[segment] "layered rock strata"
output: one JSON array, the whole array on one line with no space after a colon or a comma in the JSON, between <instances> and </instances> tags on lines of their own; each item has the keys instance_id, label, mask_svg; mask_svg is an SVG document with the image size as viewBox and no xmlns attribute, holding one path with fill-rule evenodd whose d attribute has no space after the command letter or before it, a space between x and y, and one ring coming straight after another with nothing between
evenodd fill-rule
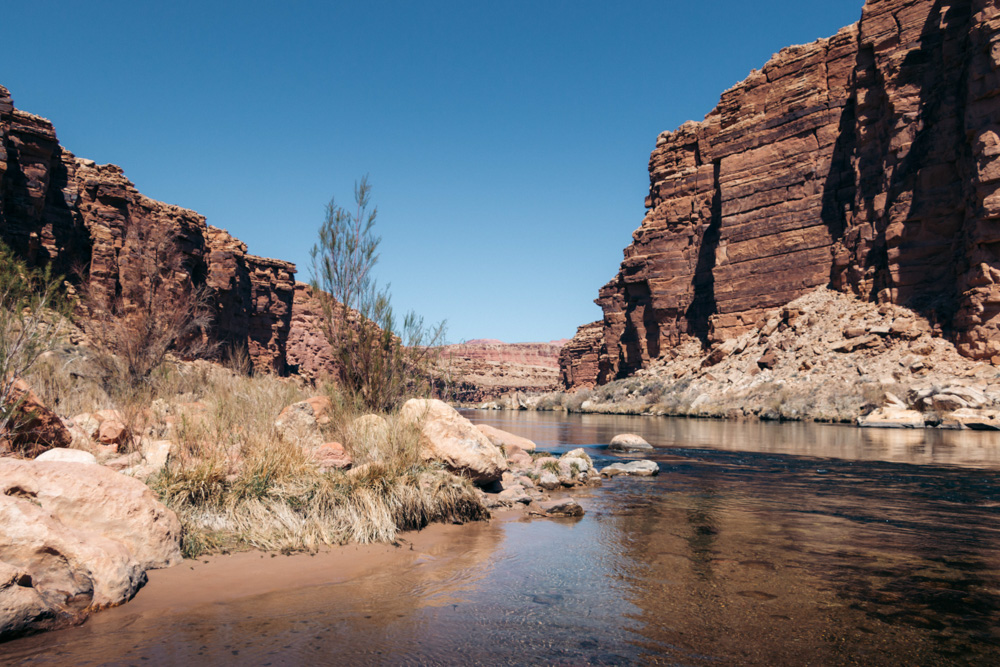
<instances>
[{"instance_id":1,"label":"layered rock strata","mask_svg":"<svg viewBox=\"0 0 1000 667\"><path fill-rule=\"evenodd\" d=\"M581 388L590 388L595 386L599 371L600 356L603 343L603 322L599 321L579 327L573 339L566 343L560 351L559 357L560 379L564 387Z\"/></svg>"},{"instance_id":2,"label":"layered rock strata","mask_svg":"<svg viewBox=\"0 0 1000 667\"><path fill-rule=\"evenodd\" d=\"M559 387L559 354L566 340L554 341L547 343L505 343L495 340L473 340L465 343L445 346L440 349L439 368L444 392L450 399L465 403L477 403L520 392L532 393L553 391Z\"/></svg>"},{"instance_id":3,"label":"layered rock strata","mask_svg":"<svg viewBox=\"0 0 1000 667\"><path fill-rule=\"evenodd\" d=\"M285 374L290 340L311 340L315 333L308 317L293 318L297 298L300 310L308 310L309 298L304 286L295 284L295 264L248 254L246 245L223 230L207 225L203 215L144 197L115 165L101 165L77 157L59 145L54 128L48 120L14 108L9 92L0 86L0 238L33 266L50 266L54 272L71 277L87 271L93 289L107 295L129 295L131 277L154 237L168 240L177 251L161 269L170 276L167 288L178 295L207 286L215 316L208 335L223 344L246 347L255 369ZM304 361L296 357L295 365L324 368L330 360L321 358ZM292 331L295 324L307 327L309 331Z\"/></svg>"},{"instance_id":4,"label":"layered rock strata","mask_svg":"<svg viewBox=\"0 0 1000 667\"><path fill-rule=\"evenodd\" d=\"M594 348L580 342L562 365L571 387L627 376L685 340L698 339L706 345L733 338L759 325L763 313L825 285L869 301L905 305L917 311L972 359L1000 359L1000 160L1000 9L987 0L868 0L859 22L826 39L780 51L759 71L723 94L719 104L702 122L691 122L659 136L649 162L650 184L646 215L627 250L617 276L600 290L598 302L605 314L596 376L566 372Z\"/></svg>"}]
</instances>

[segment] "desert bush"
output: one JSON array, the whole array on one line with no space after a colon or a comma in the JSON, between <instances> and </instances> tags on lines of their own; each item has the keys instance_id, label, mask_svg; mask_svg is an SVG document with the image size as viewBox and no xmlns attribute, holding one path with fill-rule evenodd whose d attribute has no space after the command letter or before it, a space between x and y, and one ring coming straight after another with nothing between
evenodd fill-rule
<instances>
[{"instance_id":1,"label":"desert bush","mask_svg":"<svg viewBox=\"0 0 1000 667\"><path fill-rule=\"evenodd\" d=\"M564 408L563 404L566 396L563 392L550 392L539 397L535 403L534 409L540 411L562 411Z\"/></svg>"},{"instance_id":2,"label":"desert bush","mask_svg":"<svg viewBox=\"0 0 1000 667\"><path fill-rule=\"evenodd\" d=\"M155 379L169 353L192 357L212 355L215 347L204 334L212 315L207 287L194 284L185 265L185 257L171 227L128 220L123 229L123 248L119 256L119 288L111 288L88 275L81 282L80 289L83 326L96 353L95 360L102 369L105 388L129 429L128 449L135 448L135 434L143 430L142 416L145 408L156 394Z\"/></svg>"},{"instance_id":3,"label":"desert bush","mask_svg":"<svg viewBox=\"0 0 1000 667\"><path fill-rule=\"evenodd\" d=\"M343 389L355 395L357 402L372 410L381 411L392 409L409 395L430 393L433 387L437 349L444 341L444 322L432 328L425 326L423 319L410 311L400 322L395 316L388 287L379 288L372 272L378 260L378 247L382 239L373 233L378 209L371 206L371 188L365 176L355 187L355 211L351 212L331 201L319 233L319 241L312 249L312 284L323 311L322 326L337 359L338 378Z\"/></svg>"},{"instance_id":4,"label":"desert bush","mask_svg":"<svg viewBox=\"0 0 1000 667\"><path fill-rule=\"evenodd\" d=\"M301 444L280 437L274 423L282 408L305 397L300 386L268 375L244 376L219 368L208 373L203 413L176 417L177 453L162 472L148 482L169 507L177 511L184 527L184 548L187 556L209 551L255 548L274 550L309 550L332 544L394 540L398 531L419 528L432 521L463 521L483 519L488 515L471 483L420 461L416 428L392 415L385 415L383 428L363 429L355 423L360 413L334 389L327 389L336 400L328 435L339 438L354 459L353 470L324 472L317 467Z\"/></svg>"},{"instance_id":5,"label":"desert bush","mask_svg":"<svg viewBox=\"0 0 1000 667\"><path fill-rule=\"evenodd\" d=\"M61 279L52 276L48 270L30 269L4 245L0 243L0 431L6 438L20 429L19 407L22 399L15 400L15 384L30 372L42 354L54 347L63 334L66 301L60 290Z\"/></svg>"},{"instance_id":6,"label":"desert bush","mask_svg":"<svg viewBox=\"0 0 1000 667\"><path fill-rule=\"evenodd\" d=\"M111 291L88 275L80 285L81 304L84 311L83 326L109 376L134 388L148 382L153 372L160 367L169 352L191 357L209 355L212 347L203 334L210 321L212 313L207 289L179 276L186 276L185 259L172 229L167 226L130 221L124 227L123 248L119 259L120 289Z\"/></svg>"},{"instance_id":7,"label":"desert bush","mask_svg":"<svg viewBox=\"0 0 1000 667\"><path fill-rule=\"evenodd\" d=\"M565 407L568 412L581 412L583 403L591 398L593 392L589 389L581 389L566 397L564 404Z\"/></svg>"}]
</instances>

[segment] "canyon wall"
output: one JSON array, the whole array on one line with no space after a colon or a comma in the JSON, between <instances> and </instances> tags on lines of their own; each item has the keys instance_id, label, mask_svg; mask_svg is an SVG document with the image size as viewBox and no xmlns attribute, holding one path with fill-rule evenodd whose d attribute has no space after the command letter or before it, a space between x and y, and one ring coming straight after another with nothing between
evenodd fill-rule
<instances>
[{"instance_id":1,"label":"canyon wall","mask_svg":"<svg viewBox=\"0 0 1000 667\"><path fill-rule=\"evenodd\" d=\"M719 104L702 122L689 122L658 137L649 162L650 186L646 214L615 277L600 290L597 302L604 312L599 342L585 326L564 353L563 378L569 388L627 376L689 338L699 339L707 347L759 325L764 313L825 285L872 302L907 305L925 317L938 332L951 337L966 357L1000 361L1000 9L990 0L868 0L859 22L824 40L781 50L763 68L723 94Z\"/></svg>"},{"instance_id":2,"label":"canyon wall","mask_svg":"<svg viewBox=\"0 0 1000 667\"><path fill-rule=\"evenodd\" d=\"M226 345L245 346L255 369L284 374L291 364L317 374L330 366L329 348L318 343L315 318L307 286L295 282L295 264L248 254L246 245L223 230L206 225L205 218L192 211L143 197L116 165L98 165L90 160L78 158L59 145L51 122L14 108L9 92L0 85L0 237L19 255L35 266L50 266L56 273L70 277L89 271L91 287L108 295L128 295L136 269L153 236L167 239L178 251L161 270L169 273L168 287L179 295L203 286L208 288L215 316L206 335ZM289 340L294 342L289 362Z\"/></svg>"},{"instance_id":3,"label":"canyon wall","mask_svg":"<svg viewBox=\"0 0 1000 667\"><path fill-rule=\"evenodd\" d=\"M559 387L559 353L567 341L563 340L544 343L504 343L500 341L482 339L440 347L439 365L440 377L445 387L444 393L454 400L464 403L478 403L520 393L542 393L556 391Z\"/></svg>"}]
</instances>

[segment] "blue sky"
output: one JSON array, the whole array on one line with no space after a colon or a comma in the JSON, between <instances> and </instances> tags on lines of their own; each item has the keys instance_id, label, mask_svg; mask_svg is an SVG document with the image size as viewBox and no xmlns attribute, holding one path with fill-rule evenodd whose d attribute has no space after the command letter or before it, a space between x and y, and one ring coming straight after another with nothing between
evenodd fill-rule
<instances>
[{"instance_id":1,"label":"blue sky","mask_svg":"<svg viewBox=\"0 0 1000 667\"><path fill-rule=\"evenodd\" d=\"M648 186L647 161L659 132L705 117L722 93L784 46L813 41L859 19L863 0L666 2L415 2L62 2L35 0L5 5L0 79L21 109L52 119L63 145L79 156L121 165L143 194L198 211L248 244L251 253L295 261L301 280L308 280L308 256L329 198L350 204L354 181L368 173L379 210L377 229L384 239L377 277L391 284L396 308L416 311L432 322L447 318L450 342L487 337L513 342L566 338L602 313L593 303L599 288L614 276L632 232L641 223Z\"/></svg>"}]
</instances>

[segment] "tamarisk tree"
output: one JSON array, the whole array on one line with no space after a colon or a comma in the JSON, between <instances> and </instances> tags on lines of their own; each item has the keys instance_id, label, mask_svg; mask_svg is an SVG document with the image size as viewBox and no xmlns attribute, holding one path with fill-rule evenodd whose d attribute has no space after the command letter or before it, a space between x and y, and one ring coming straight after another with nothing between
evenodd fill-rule
<instances>
[{"instance_id":1,"label":"tamarisk tree","mask_svg":"<svg viewBox=\"0 0 1000 667\"><path fill-rule=\"evenodd\" d=\"M327 206L325 219L319 231L319 241L312 249L312 286L322 306L322 327L336 358L338 378L342 389L359 406L376 411L392 410L407 396L427 393L431 388L436 346L444 342L445 322L432 327L425 326L423 318L410 311L400 322L392 309L389 285L380 288L372 273L378 261L381 238L374 231L378 208L371 205L371 187L366 176L355 184L353 211L339 206L333 198Z\"/></svg>"}]
</instances>

